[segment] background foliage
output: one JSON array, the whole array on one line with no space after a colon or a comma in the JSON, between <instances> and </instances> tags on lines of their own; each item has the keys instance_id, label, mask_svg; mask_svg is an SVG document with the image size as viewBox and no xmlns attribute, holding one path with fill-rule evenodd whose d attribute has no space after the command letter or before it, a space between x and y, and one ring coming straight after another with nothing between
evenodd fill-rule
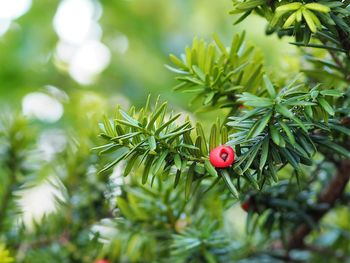
<instances>
[{"instance_id":1,"label":"background foliage","mask_svg":"<svg viewBox=\"0 0 350 263\"><path fill-rule=\"evenodd\" d=\"M347 139L350 134L348 127L349 43L349 1L307 1L303 2L250 0L246 1L198 1L98 1L73 0L85 16L74 16L62 7L66 2L33 1L28 10L18 17L0 19L0 60L2 64L0 72L1 115L0 132L0 262L93 262L104 257L113 262L275 262L294 261L315 262L349 260L348 190L333 202L319 201L320 194L342 170L343 160L349 158ZM218 145L226 142L235 148L238 158L232 169L216 170L208 162L208 152ZM313 231L306 239L308 246L287 246L289 237L300 224ZM240 208L240 202L249 202L248 214Z\"/></svg>"}]
</instances>

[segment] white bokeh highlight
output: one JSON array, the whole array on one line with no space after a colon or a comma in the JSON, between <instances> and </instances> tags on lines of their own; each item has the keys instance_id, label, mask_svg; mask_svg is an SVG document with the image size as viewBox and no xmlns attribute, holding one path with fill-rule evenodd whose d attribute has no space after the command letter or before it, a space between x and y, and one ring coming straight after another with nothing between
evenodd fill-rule
<instances>
[{"instance_id":1,"label":"white bokeh highlight","mask_svg":"<svg viewBox=\"0 0 350 263\"><path fill-rule=\"evenodd\" d=\"M65 42L60 40L57 44L56 47L56 54L59 59L63 62L67 64L69 64L73 58L74 55L78 47L76 45Z\"/></svg>"},{"instance_id":2,"label":"white bokeh highlight","mask_svg":"<svg viewBox=\"0 0 350 263\"><path fill-rule=\"evenodd\" d=\"M55 86L51 85L46 85L44 88L46 92L56 99L57 99L62 102L66 102L65 103L69 101L69 97L67 93L61 89Z\"/></svg>"},{"instance_id":3,"label":"white bokeh highlight","mask_svg":"<svg viewBox=\"0 0 350 263\"><path fill-rule=\"evenodd\" d=\"M18 196L17 203L21 209L20 222L30 230L34 227L34 223L42 220L44 216L48 215L57 211L58 207L57 205L57 201L64 202L65 200L63 193L54 185L61 184L58 178L53 176L36 186L27 188L27 189L20 190L15 194Z\"/></svg>"},{"instance_id":4,"label":"white bokeh highlight","mask_svg":"<svg viewBox=\"0 0 350 263\"><path fill-rule=\"evenodd\" d=\"M38 140L38 150L40 155L42 159L48 162L54 160L57 154L65 150L66 147L68 143L66 135L64 131L60 129L48 129L50 130L45 130L40 136Z\"/></svg>"},{"instance_id":5,"label":"white bokeh highlight","mask_svg":"<svg viewBox=\"0 0 350 263\"><path fill-rule=\"evenodd\" d=\"M129 47L129 41L126 35L120 34L112 39L111 43L112 49L121 54L125 54L127 51Z\"/></svg>"},{"instance_id":6,"label":"white bokeh highlight","mask_svg":"<svg viewBox=\"0 0 350 263\"><path fill-rule=\"evenodd\" d=\"M53 123L59 120L62 116L64 112L63 105L59 101L52 97L44 93L38 92L28 93L23 99L22 102L22 109L23 115L30 118L34 118L39 120L45 122Z\"/></svg>"},{"instance_id":7,"label":"white bokeh highlight","mask_svg":"<svg viewBox=\"0 0 350 263\"><path fill-rule=\"evenodd\" d=\"M115 223L113 220L109 219L103 219L97 224L93 225L93 226L91 229L92 235L90 235L90 238L93 238L97 233L99 236L99 242L106 244L110 243L113 239L118 233L119 232L117 228L115 227Z\"/></svg>"},{"instance_id":8,"label":"white bokeh highlight","mask_svg":"<svg viewBox=\"0 0 350 263\"><path fill-rule=\"evenodd\" d=\"M98 20L102 14L102 7L97 1L89 0L63 0L60 4L55 15L53 23L55 31L59 37L59 41L56 47L57 66L68 72L73 79L82 85L89 85L94 83L98 77L108 66L111 59L110 49L100 41L102 36L102 29L98 22Z\"/></svg>"},{"instance_id":9,"label":"white bokeh highlight","mask_svg":"<svg viewBox=\"0 0 350 263\"><path fill-rule=\"evenodd\" d=\"M24 14L30 9L32 2L32 0L0 0L0 21L1 19L8 20L12 20L16 19Z\"/></svg>"},{"instance_id":10,"label":"white bokeh highlight","mask_svg":"<svg viewBox=\"0 0 350 263\"><path fill-rule=\"evenodd\" d=\"M9 29L11 24L11 20L0 19L0 36L4 35L8 30Z\"/></svg>"},{"instance_id":11,"label":"white bokeh highlight","mask_svg":"<svg viewBox=\"0 0 350 263\"><path fill-rule=\"evenodd\" d=\"M60 39L68 43L79 44L85 41L94 32L92 32L96 23L95 20L95 8L96 4L94 2L87 0L63 0L60 4L54 18L53 22L55 30L58 35Z\"/></svg>"},{"instance_id":12,"label":"white bokeh highlight","mask_svg":"<svg viewBox=\"0 0 350 263\"><path fill-rule=\"evenodd\" d=\"M69 68L69 72L73 78L82 84L91 84L98 75L109 65L111 56L109 49L105 45L98 41L89 41L83 45L78 48L72 60Z\"/></svg>"},{"instance_id":13,"label":"white bokeh highlight","mask_svg":"<svg viewBox=\"0 0 350 263\"><path fill-rule=\"evenodd\" d=\"M32 2L32 0L0 0L0 37L6 33L10 28L12 20L14 20L18 18L24 14L30 9Z\"/></svg>"}]
</instances>

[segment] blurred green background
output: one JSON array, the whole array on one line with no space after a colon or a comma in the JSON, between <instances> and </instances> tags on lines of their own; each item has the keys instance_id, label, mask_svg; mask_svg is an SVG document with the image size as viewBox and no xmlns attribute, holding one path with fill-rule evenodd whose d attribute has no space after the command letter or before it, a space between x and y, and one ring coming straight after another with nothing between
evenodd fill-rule
<instances>
[{"instance_id":1,"label":"blurred green background","mask_svg":"<svg viewBox=\"0 0 350 263\"><path fill-rule=\"evenodd\" d=\"M227 44L235 33L246 30L248 39L260 47L269 67L283 71L288 68L298 69L297 60L291 56L296 51L287 45L287 40L279 40L275 36L265 37L264 32L265 22L257 17L251 18L238 26L232 26L236 18L228 14L231 8L231 1L227 0L114 0L71 0L55 1L33 0L5 0L0 2L0 102L23 111L25 115L30 116L43 123L55 123L55 125L69 124L78 117L99 114L112 108L119 103L126 107L131 104L141 105L149 93L161 96L163 100L169 100L171 104L186 109L188 100L186 95L172 93L172 87L175 83L173 76L164 66L168 62L168 55L172 53L179 55L195 36L209 40L215 31ZM280 57L285 57L283 65L280 61Z\"/></svg>"}]
</instances>

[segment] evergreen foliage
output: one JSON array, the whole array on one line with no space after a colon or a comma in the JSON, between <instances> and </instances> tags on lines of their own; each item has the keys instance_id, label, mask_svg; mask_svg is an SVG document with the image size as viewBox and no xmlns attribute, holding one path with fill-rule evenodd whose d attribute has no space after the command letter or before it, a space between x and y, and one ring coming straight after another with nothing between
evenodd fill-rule
<instances>
[{"instance_id":1,"label":"evergreen foliage","mask_svg":"<svg viewBox=\"0 0 350 263\"><path fill-rule=\"evenodd\" d=\"M290 43L298 47L303 55L303 69L296 75L271 74L258 47L246 41L244 32L233 36L231 43L226 44L215 35L211 41L195 38L180 56L171 55L167 68L173 72L177 82L173 90L191 95L190 108L196 113L195 117L180 113L157 97L149 96L142 108L132 106L127 110L118 105L113 116L104 116L99 125L100 132L99 139L93 118L74 124L87 130L67 132L69 140L65 149L48 162L38 155L35 140L38 124L29 122L22 115L5 112L0 123L0 263L90 262L103 258L112 262L348 262L350 258L349 182L350 176L350 102L349 98L350 66L350 1L312 1L234 0L232 14L238 24L254 13L268 20L266 33L296 39ZM57 212L43 216L41 222L33 222L31 227L15 220L24 212L19 205L19 193L36 187L47 182L59 193L54 196ZM220 144L234 148L236 157L232 167L216 168L210 162L209 153ZM218 116L208 122L201 118L204 112Z\"/></svg>"},{"instance_id":2,"label":"evergreen foliage","mask_svg":"<svg viewBox=\"0 0 350 263\"><path fill-rule=\"evenodd\" d=\"M4 258L0 257L0 262L12 262L9 253L17 256L15 262L92 262L98 255L98 244L92 235L90 229L94 223L109 214L108 204L104 200L104 192L106 188L107 178L99 178L94 175L94 171L101 169L96 156L90 151L95 135L94 131L88 136L70 142L68 147L53 160L49 162L45 161L45 156L40 155L34 140L37 134L36 125L28 123L26 119L19 115L5 112L0 127L1 146L0 155L1 164L0 168L1 188L0 210L1 240L6 243L9 250L5 250L0 246L0 255L4 254ZM58 210L57 214L47 214L37 222L19 222L20 214L25 212L19 203L20 193L42 185L43 183L47 183L56 189L54 199ZM73 138L77 135L71 134ZM81 185L81 180L85 181Z\"/></svg>"},{"instance_id":3,"label":"evergreen foliage","mask_svg":"<svg viewBox=\"0 0 350 263\"><path fill-rule=\"evenodd\" d=\"M126 161L124 176L131 173L141 184L152 185L156 181L174 181L174 186L184 184L182 192L187 202L198 202L198 196L205 197L210 189L213 196L224 185L227 193L231 193L231 204L248 198L249 204L247 223L247 231L256 243L263 235L265 242L250 252L252 243L242 245L249 251L239 253L225 244L234 244L233 238L225 240L224 225L218 228L219 233L209 232L212 239L218 235L218 248L231 260L249 258L258 262L268 257L269 262L295 260L304 255L304 260L316 260L321 250L319 243L331 229L321 224L322 217L342 199L349 176L348 171L350 153L347 141L350 134L348 123L348 87L350 15L348 1L308 1L304 2L252 0L248 1L234 1L233 14L242 13L237 24L254 12L268 20L267 34L276 33L280 36L294 35L296 41L291 43L298 46L324 49L329 54L321 59L309 51L307 58L310 64L308 69L288 79L282 79L277 76L270 76L265 68L262 57L254 46L245 43L244 34L236 35L228 47L215 36L212 42L196 39L181 57L170 55L172 66L166 66L178 76L175 91L195 94L191 103L200 112L214 110L220 117L212 122L211 127L204 127L200 121L193 123L187 117L183 123L178 123L179 115L167 110L166 103L161 104L158 99L153 108L148 100L145 107L137 111L132 107L128 112L118 109L114 119L103 121L101 137L106 140L106 144L99 147L101 154L113 152L113 158L101 172L105 172L119 162ZM208 254L204 252L196 259L197 238L210 242L206 233L216 221L210 221L206 223L207 228L198 231L196 224L190 224L184 232L174 236L171 255L175 255L180 262L226 262L214 249ZM232 167L216 170L208 160L208 153L221 143L234 147L237 157ZM129 213L124 211L126 202L122 202L119 207L127 222ZM338 85L334 85L326 77L333 78L333 74L340 76ZM290 253L295 248L308 252L306 254ZM342 247L342 255L347 258L348 248ZM335 242L326 246L337 246ZM322 226L323 232L316 231Z\"/></svg>"}]
</instances>

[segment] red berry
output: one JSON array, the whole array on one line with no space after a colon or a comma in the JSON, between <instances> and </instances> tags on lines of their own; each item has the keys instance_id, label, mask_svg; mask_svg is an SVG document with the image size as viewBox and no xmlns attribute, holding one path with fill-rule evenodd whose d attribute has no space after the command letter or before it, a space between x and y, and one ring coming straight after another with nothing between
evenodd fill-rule
<instances>
[{"instance_id":1,"label":"red berry","mask_svg":"<svg viewBox=\"0 0 350 263\"><path fill-rule=\"evenodd\" d=\"M225 168L230 166L234 162L235 156L234 149L233 151L232 147L224 145L222 145L215 148L210 152L209 159L212 165L217 168Z\"/></svg>"},{"instance_id":2,"label":"red berry","mask_svg":"<svg viewBox=\"0 0 350 263\"><path fill-rule=\"evenodd\" d=\"M239 111L240 110L242 110L246 107L245 106L241 104L241 105L238 106Z\"/></svg>"},{"instance_id":3,"label":"red berry","mask_svg":"<svg viewBox=\"0 0 350 263\"><path fill-rule=\"evenodd\" d=\"M250 199L247 200L241 204L241 208L245 211L248 212L249 211L250 203Z\"/></svg>"},{"instance_id":4,"label":"red berry","mask_svg":"<svg viewBox=\"0 0 350 263\"><path fill-rule=\"evenodd\" d=\"M100 259L98 260L97 260L93 263L110 263L108 260L104 259Z\"/></svg>"}]
</instances>

